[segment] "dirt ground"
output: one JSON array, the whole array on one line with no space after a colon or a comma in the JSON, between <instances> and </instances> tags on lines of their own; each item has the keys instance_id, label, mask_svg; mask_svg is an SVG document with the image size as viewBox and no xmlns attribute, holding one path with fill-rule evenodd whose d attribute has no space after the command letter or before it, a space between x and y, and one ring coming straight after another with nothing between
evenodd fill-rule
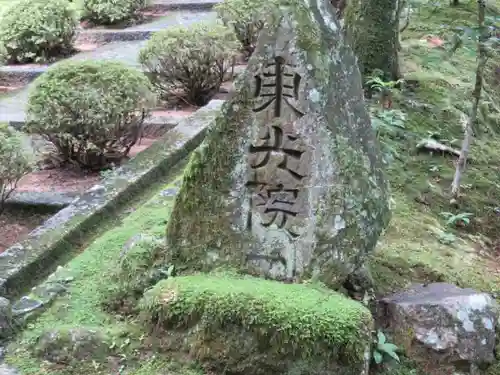
<instances>
[{"instance_id":1,"label":"dirt ground","mask_svg":"<svg viewBox=\"0 0 500 375\"><path fill-rule=\"evenodd\" d=\"M7 209L0 214L0 253L16 243L38 226L42 224L43 222L50 214L44 214L34 213L33 211L25 210L17 210Z\"/></svg>"}]
</instances>

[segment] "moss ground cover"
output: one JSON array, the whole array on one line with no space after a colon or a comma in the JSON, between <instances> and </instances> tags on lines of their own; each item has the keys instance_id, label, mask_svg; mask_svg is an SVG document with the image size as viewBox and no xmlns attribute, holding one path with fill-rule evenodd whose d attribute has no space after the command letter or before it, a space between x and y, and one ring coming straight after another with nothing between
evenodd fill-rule
<instances>
[{"instance_id":1,"label":"moss ground cover","mask_svg":"<svg viewBox=\"0 0 500 375\"><path fill-rule=\"evenodd\" d=\"M390 226L380 242L376 253L370 262L380 295L412 282L447 281L496 293L500 284L500 268L496 260L496 248L500 218L496 211L500 201L500 175L498 171L500 122L492 114L481 118L472 150L471 160L463 177L463 190L457 206L451 205L447 194L455 171L454 158L442 155L416 152L416 143L432 135L458 149L463 133L463 114L468 112L476 65L476 55L473 44L464 46L450 56L442 48L431 48L425 40L429 36L436 36L447 42L451 39L456 27L473 26L477 19L475 3L464 3L457 7L420 7L412 18L408 28L403 34L402 57L405 79L418 81L418 86L410 92L404 92L396 101L396 107L406 116L404 135L396 140L386 139L398 154L388 169L395 203L394 214ZM448 226L443 216L444 212L473 214L469 225L462 227ZM500 102L500 92L488 75L485 79L484 101L494 103ZM492 2L488 10L490 16L498 16L498 2Z\"/></svg>"},{"instance_id":2,"label":"moss ground cover","mask_svg":"<svg viewBox=\"0 0 500 375\"><path fill-rule=\"evenodd\" d=\"M266 369L267 373L277 373L293 366L298 359L310 364L309 374L318 373L313 369L320 361L341 374L351 374L351 368L362 367L365 348L371 343L370 331L372 324L371 314L364 306L324 287L305 284L290 284L220 272L216 274L200 274L174 277L161 281L146 293L140 304L143 317L160 338L165 335L161 328L181 330L189 351L217 372L226 370L231 373L263 373L261 369ZM215 342L219 342L221 337L227 337L221 344L226 347L222 350ZM233 363L235 357L240 359Z\"/></svg>"},{"instance_id":3,"label":"moss ground cover","mask_svg":"<svg viewBox=\"0 0 500 375\"><path fill-rule=\"evenodd\" d=\"M76 368L59 368L45 365L38 359L33 357L30 352L30 348L35 344L40 334L52 328L68 326L72 327L81 326L88 326L99 327L113 338L109 345L116 345L131 341L137 331L137 327L131 322L107 314L101 306L107 297L108 286L111 282L111 274L124 244L134 235L140 233L147 235L160 237L164 235L164 230L170 207L173 202L171 196L163 196L159 193L165 190L174 188L175 180L166 185L161 186L151 193L150 199L142 204L138 204L133 207L129 216L115 222L115 227L110 229L100 237L96 239L78 256L67 265L66 273L75 279L65 296L58 299L54 305L35 322L24 331L11 346L6 361L16 366L24 374L55 374L59 375L92 373L103 374L110 374L109 369L98 363L89 363L82 367ZM156 362L147 362L143 365L153 368ZM124 346L122 354L134 349Z\"/></svg>"}]
</instances>

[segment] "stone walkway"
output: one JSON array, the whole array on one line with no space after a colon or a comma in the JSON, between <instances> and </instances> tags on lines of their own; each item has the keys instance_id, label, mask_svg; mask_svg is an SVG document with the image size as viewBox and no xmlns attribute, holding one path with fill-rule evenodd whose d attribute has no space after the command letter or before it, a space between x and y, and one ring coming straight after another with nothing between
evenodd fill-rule
<instances>
[{"instance_id":1,"label":"stone walkway","mask_svg":"<svg viewBox=\"0 0 500 375\"><path fill-rule=\"evenodd\" d=\"M104 45L92 51L79 53L69 58L75 60L86 60L90 59L101 60L116 60L121 61L131 66L140 68L138 61L138 55L140 50L147 41L129 41L125 42L115 42ZM128 30L157 30L166 28L177 25L189 25L201 21L216 20L216 15L214 11L208 10L203 11L197 10L180 10L173 11L166 16L149 23L129 28ZM30 88L32 84L28 84L27 86L20 90L4 96L0 100L0 122L8 122L14 125L24 122L25 116L25 109ZM177 0L176 4L182 5L191 4L194 8L196 4L205 3L209 4L214 3L214 0L200 0L196 1L188 0Z\"/></svg>"}]
</instances>

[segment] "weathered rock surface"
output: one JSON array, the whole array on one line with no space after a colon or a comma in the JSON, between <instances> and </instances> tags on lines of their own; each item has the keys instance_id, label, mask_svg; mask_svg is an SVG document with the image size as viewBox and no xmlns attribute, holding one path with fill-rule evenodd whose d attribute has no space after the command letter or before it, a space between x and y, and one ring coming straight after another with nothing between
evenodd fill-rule
<instances>
[{"instance_id":1,"label":"weathered rock surface","mask_svg":"<svg viewBox=\"0 0 500 375\"><path fill-rule=\"evenodd\" d=\"M14 368L4 364L0 364L0 375L20 375L20 373Z\"/></svg>"},{"instance_id":2,"label":"weathered rock surface","mask_svg":"<svg viewBox=\"0 0 500 375\"><path fill-rule=\"evenodd\" d=\"M35 350L36 354L42 358L53 363L68 364L75 360L78 361L89 359L94 359L105 357L109 351L108 346L105 341L105 336L97 330L80 327L81 328L58 329L47 332L40 337L37 343Z\"/></svg>"},{"instance_id":3,"label":"weathered rock surface","mask_svg":"<svg viewBox=\"0 0 500 375\"><path fill-rule=\"evenodd\" d=\"M427 285L416 285L405 291L385 298L380 301L379 321L385 326L385 330L391 333L395 344L405 348L407 357L418 362L426 369L428 374L474 373L473 369L494 361L496 323L498 319L498 311L494 300L489 295L469 289L463 289L456 286L444 283L435 283Z\"/></svg>"},{"instance_id":4,"label":"weathered rock surface","mask_svg":"<svg viewBox=\"0 0 500 375\"><path fill-rule=\"evenodd\" d=\"M280 9L271 5L270 13L274 15L262 32L256 49L238 83L235 95L226 103L203 145L193 155L167 228L167 240L171 250L171 261L176 265L206 270L222 264L232 264L250 273L280 280L291 280L315 276L332 287L340 285L350 273L361 265L366 254L372 251L381 232L389 220L388 187L382 171L382 162L364 103L360 75L354 55L345 42L328 0L298 1L293 2L277 1L271 4L286 5Z\"/></svg>"},{"instance_id":5,"label":"weathered rock surface","mask_svg":"<svg viewBox=\"0 0 500 375\"><path fill-rule=\"evenodd\" d=\"M12 306L9 300L3 297L0 297L0 338L5 338L9 336L12 332L13 326L13 321Z\"/></svg>"}]
</instances>

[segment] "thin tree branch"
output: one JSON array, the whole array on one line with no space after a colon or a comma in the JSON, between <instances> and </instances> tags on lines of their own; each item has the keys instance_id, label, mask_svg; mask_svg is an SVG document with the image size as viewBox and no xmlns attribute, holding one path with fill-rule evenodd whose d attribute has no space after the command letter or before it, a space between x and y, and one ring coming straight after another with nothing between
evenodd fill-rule
<instances>
[{"instance_id":1,"label":"thin tree branch","mask_svg":"<svg viewBox=\"0 0 500 375\"><path fill-rule=\"evenodd\" d=\"M464 137L459 158L456 164L456 168L451 187L451 196L453 200L456 200L459 195L461 178L465 169L472 141L473 133L473 128L476 122L483 85L483 74L487 61L487 47L486 43L489 38L489 31L484 27L486 3L485 0L478 0L478 17L479 35L477 47L478 59L474 89L472 93L473 101L472 110L468 121L464 131Z\"/></svg>"}]
</instances>

